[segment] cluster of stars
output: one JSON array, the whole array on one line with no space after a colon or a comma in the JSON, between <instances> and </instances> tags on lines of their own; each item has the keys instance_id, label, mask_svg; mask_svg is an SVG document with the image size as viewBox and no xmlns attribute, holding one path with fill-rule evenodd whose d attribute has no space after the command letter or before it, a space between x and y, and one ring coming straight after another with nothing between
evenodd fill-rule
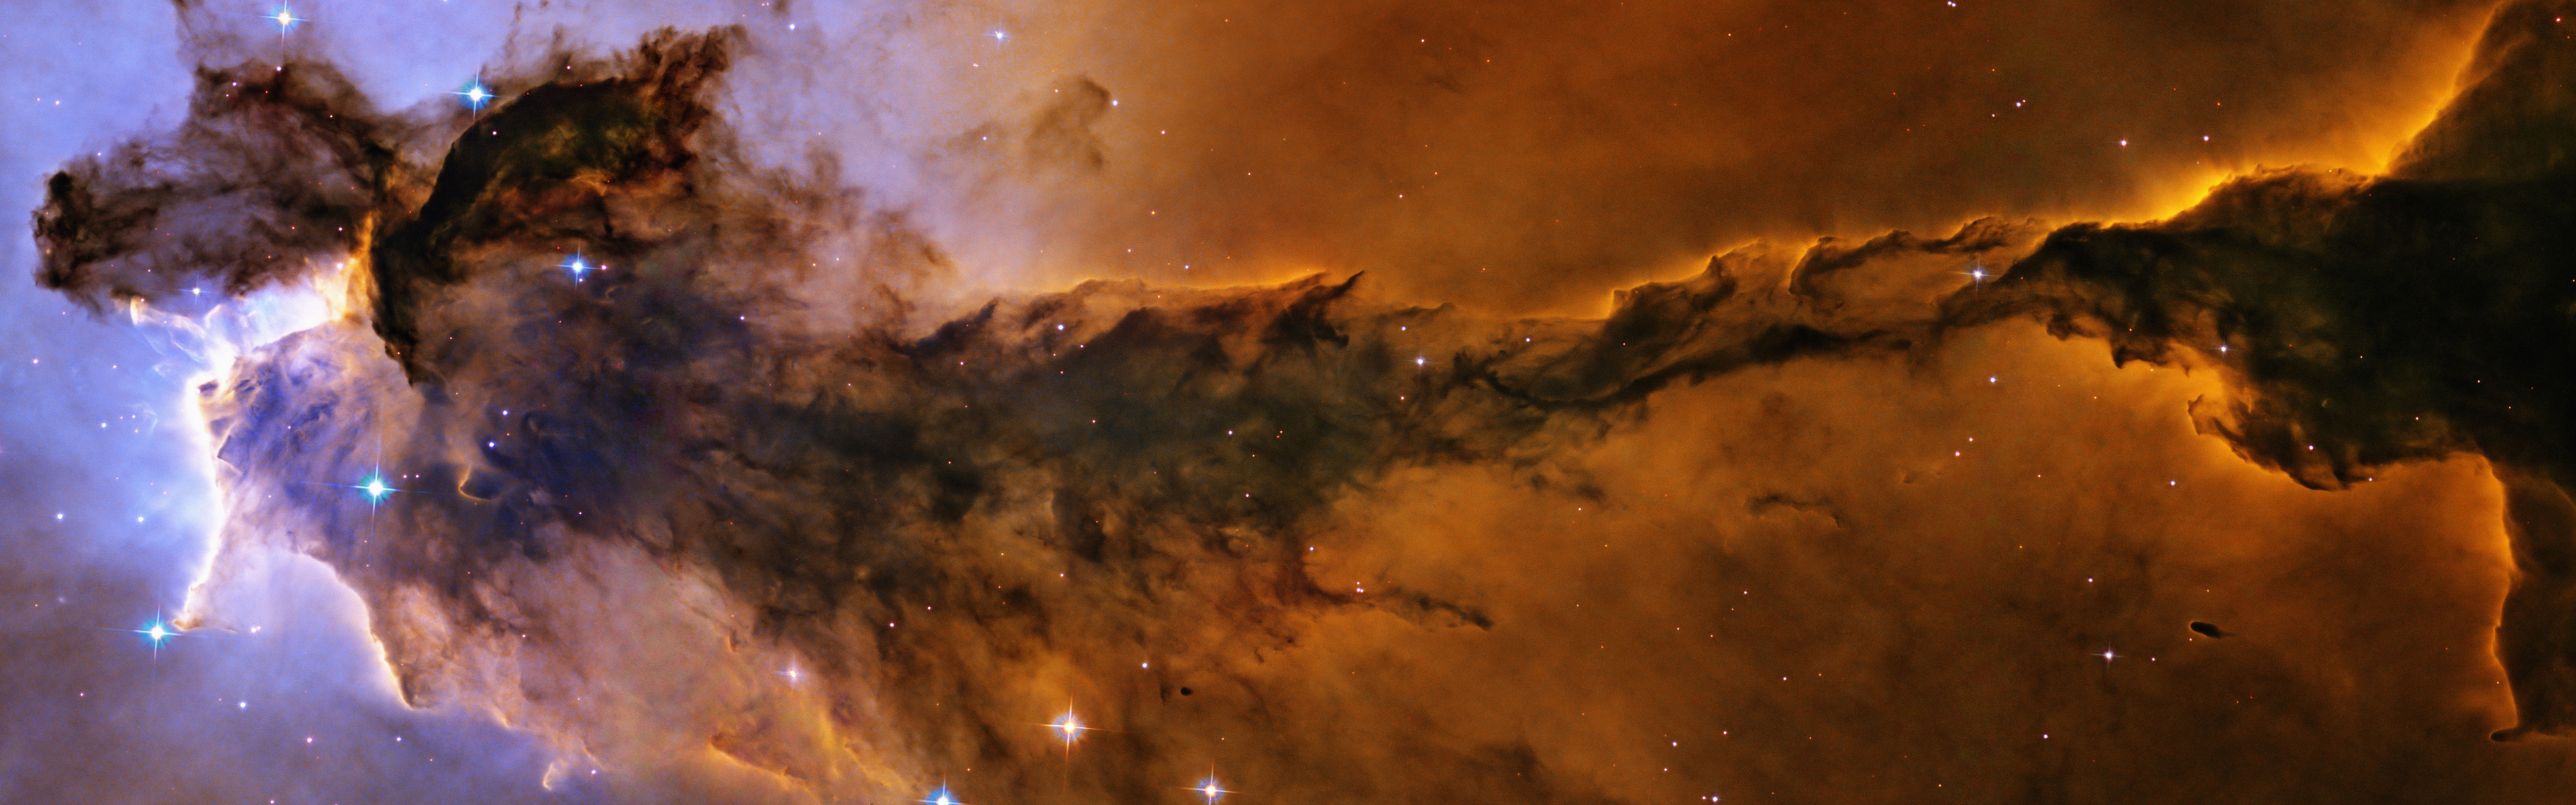
<instances>
[{"instance_id":1,"label":"cluster of stars","mask_svg":"<svg viewBox=\"0 0 2576 805\"><path fill-rule=\"evenodd\" d=\"M1055 732L1063 743L1069 760L1071 747L1080 739L1082 732L1099 730L1086 724L1069 708L1055 720L1042 726ZM1227 795L1239 792L1225 788L1212 764L1208 775L1196 783L1182 789L1196 793L1210 805L1214 805ZM916 801L927 805L964 805L944 780L939 787L932 790L923 798Z\"/></svg>"}]
</instances>

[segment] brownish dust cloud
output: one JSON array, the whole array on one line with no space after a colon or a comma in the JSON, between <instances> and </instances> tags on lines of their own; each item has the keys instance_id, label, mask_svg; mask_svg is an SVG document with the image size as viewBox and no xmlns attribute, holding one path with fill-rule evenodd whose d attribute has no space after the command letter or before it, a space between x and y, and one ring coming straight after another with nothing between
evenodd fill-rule
<instances>
[{"instance_id":1,"label":"brownish dust cloud","mask_svg":"<svg viewBox=\"0 0 2576 805\"><path fill-rule=\"evenodd\" d=\"M1212 775L1232 802L2511 802L2564 790L2576 714L2576 226L2576 51L2558 2L2504 4L2070 4L1144 5L924 12L914 33L979 38L988 19L1080 29L956 71L993 113L912 139L931 186L883 190L846 143L750 122L821 89L777 67L829 49L773 30L798 7L600 53L565 44L492 73L492 107L383 110L326 58L248 59L209 11L182 10L204 68L185 123L63 167L34 220L46 285L87 303L185 311L196 286L242 295L319 280L346 291L344 316L255 350L200 390L230 501L222 549L184 626L227 628L219 592L278 549L320 558L356 593L407 703L470 710L541 736L610 801L964 802L1184 802Z\"/></svg>"},{"instance_id":2,"label":"brownish dust cloud","mask_svg":"<svg viewBox=\"0 0 2576 805\"><path fill-rule=\"evenodd\" d=\"M1599 316L1604 289L1673 276L1757 236L1801 243L1818 235L1870 236L1892 228L1942 231L1983 215L2134 219L2170 214L2226 175L2259 167L2313 163L2374 171L2447 94L2489 3L1705 3L1660 1L1551 5L1312 3L1115 4L1063 61L1115 91L1124 102L1101 126L1113 154L1101 180L1071 189L1064 278L1126 272L1168 281L1235 282L1324 270L1366 271L1390 293L1420 303Z\"/></svg>"}]
</instances>

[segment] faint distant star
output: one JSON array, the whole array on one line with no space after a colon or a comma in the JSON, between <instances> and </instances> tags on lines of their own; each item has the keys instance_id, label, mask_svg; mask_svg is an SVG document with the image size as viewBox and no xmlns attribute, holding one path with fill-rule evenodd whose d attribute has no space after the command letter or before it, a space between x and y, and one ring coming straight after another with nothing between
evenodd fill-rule
<instances>
[{"instance_id":1,"label":"faint distant star","mask_svg":"<svg viewBox=\"0 0 2576 805\"><path fill-rule=\"evenodd\" d=\"M1007 41L1008 37L1008 32L997 29L989 33L992 38L998 42Z\"/></svg>"}]
</instances>

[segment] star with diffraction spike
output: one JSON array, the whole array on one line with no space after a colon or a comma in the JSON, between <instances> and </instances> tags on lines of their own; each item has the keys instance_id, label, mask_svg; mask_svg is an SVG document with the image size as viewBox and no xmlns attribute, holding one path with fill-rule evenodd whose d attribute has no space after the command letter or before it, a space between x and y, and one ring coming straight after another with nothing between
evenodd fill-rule
<instances>
[{"instance_id":1,"label":"star with diffraction spike","mask_svg":"<svg viewBox=\"0 0 2576 805\"><path fill-rule=\"evenodd\" d=\"M393 493L410 491L391 486L380 472L372 473L356 484L333 484L321 483L317 485L355 490L363 494L372 506L380 503Z\"/></svg>"},{"instance_id":2,"label":"star with diffraction spike","mask_svg":"<svg viewBox=\"0 0 2576 805\"><path fill-rule=\"evenodd\" d=\"M1202 796L1209 805L1215 805L1224 795L1237 792L1222 788L1220 783L1216 776L1213 764L1210 774L1196 785L1187 789L1195 792Z\"/></svg>"},{"instance_id":3,"label":"star with diffraction spike","mask_svg":"<svg viewBox=\"0 0 2576 805\"><path fill-rule=\"evenodd\" d=\"M1070 746L1079 738L1081 732L1096 729L1084 725L1069 708L1064 714L1047 726L1051 729L1057 731L1069 751Z\"/></svg>"},{"instance_id":4,"label":"star with diffraction spike","mask_svg":"<svg viewBox=\"0 0 2576 805\"><path fill-rule=\"evenodd\" d=\"M282 5L274 11L264 17L278 26L281 36L288 32L297 23L304 22L309 20L294 15L289 7Z\"/></svg>"},{"instance_id":5,"label":"star with diffraction spike","mask_svg":"<svg viewBox=\"0 0 2576 805\"><path fill-rule=\"evenodd\" d=\"M462 97L469 109L478 113L488 104L499 97L478 78L468 83L463 89L449 93Z\"/></svg>"},{"instance_id":6,"label":"star with diffraction spike","mask_svg":"<svg viewBox=\"0 0 2576 805\"><path fill-rule=\"evenodd\" d=\"M576 254L559 266L570 274L576 283L581 282L589 272L606 270L607 266L588 262L577 250Z\"/></svg>"},{"instance_id":7,"label":"star with diffraction spike","mask_svg":"<svg viewBox=\"0 0 2576 805\"><path fill-rule=\"evenodd\" d=\"M171 639L185 635L183 631L170 624L157 612L155 618L142 629L119 629L115 631L124 631L144 636L156 660L158 652L164 643Z\"/></svg>"}]
</instances>

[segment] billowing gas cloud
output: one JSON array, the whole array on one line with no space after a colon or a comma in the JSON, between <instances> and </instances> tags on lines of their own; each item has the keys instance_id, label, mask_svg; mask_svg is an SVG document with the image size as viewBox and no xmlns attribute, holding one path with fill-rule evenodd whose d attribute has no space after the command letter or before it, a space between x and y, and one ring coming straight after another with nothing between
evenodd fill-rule
<instances>
[{"instance_id":1,"label":"billowing gas cloud","mask_svg":"<svg viewBox=\"0 0 2576 805\"><path fill-rule=\"evenodd\" d=\"M1948 299L1950 319L1974 321L2026 311L2048 316L2055 331L2105 338L2120 359L2178 360L2178 351L2222 367L2241 395L2199 415L2246 456L2318 488L2342 488L2396 463L2474 452L2494 463L2503 486L2518 578L2504 610L2498 651L2513 682L2522 722L2508 733L2576 730L2576 526L2567 488L2576 478L2567 424L2576 413L2576 390L2567 379L2576 362L2576 235L2559 223L2576 204L2576 163L2571 163L2570 42L2559 30L2565 7L2532 2L2499 9L2457 98L2406 150L2384 178L2315 171L2280 171L2231 180L2189 211L2149 226L2074 226L2054 233L1990 293Z\"/></svg>"},{"instance_id":2,"label":"billowing gas cloud","mask_svg":"<svg viewBox=\"0 0 2576 805\"><path fill-rule=\"evenodd\" d=\"M2545 789L2553 755L2505 754L2482 739L2576 727L2576 512L2567 462L2569 263L2565 39L2555 3L2512 3L2494 14L2462 89L2382 177L2310 168L2249 173L2161 222L2061 226L1993 216L1953 232L1727 250L1690 278L1628 288L1602 318L1526 318L1421 302L1420 236L1383 237L1403 292L1365 271L1217 288L1118 278L952 305L962 251L998 252L861 185L827 148L787 165L754 158L767 135L722 114L760 39L741 27L659 32L616 54L563 47L492 83L492 107L381 110L324 60L244 61L203 69L184 124L62 168L34 219L43 283L96 309L193 310L199 299L318 284L344 316L256 349L199 390L229 503L221 548L182 625L239 629L218 595L279 548L320 559L357 594L408 704L482 712L553 742L556 775L606 773L623 800L901 801L945 785L971 800L1168 800L1209 775L1260 798L1600 802L1773 795L1792 800L2185 798L2224 785L2267 799L2335 799L2297 787L2354 765L2440 762L2463 776L2379 781L2377 792L2435 798ZM1026 114L965 128L952 153L1031 176L1113 171L1118 78L1061 79ZM1652 217L1632 244L1567 243L1527 265L1601 256L1641 263L1673 252L1721 206ZM1337 224L1320 204L1240 242L1285 265ZM2222 514L2232 507L2274 514L2260 540ZM2473 689L2500 658L2511 693ZM2347 544L2393 522L2416 537ZM1478 300L1522 301L1544 282Z\"/></svg>"}]
</instances>

